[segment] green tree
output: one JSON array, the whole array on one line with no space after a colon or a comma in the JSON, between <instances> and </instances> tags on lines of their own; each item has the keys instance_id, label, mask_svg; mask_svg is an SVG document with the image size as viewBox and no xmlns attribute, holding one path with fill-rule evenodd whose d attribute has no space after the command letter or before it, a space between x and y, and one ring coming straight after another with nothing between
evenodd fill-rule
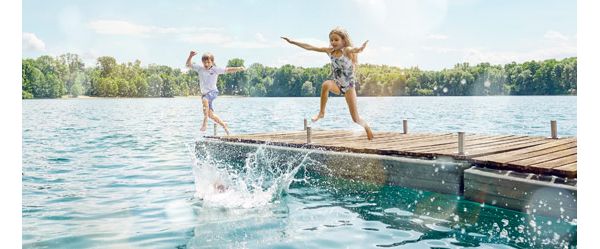
<instances>
[{"instance_id":1,"label":"green tree","mask_svg":"<svg viewBox=\"0 0 600 249\"><path fill-rule=\"evenodd\" d=\"M302 86L302 92L301 96L306 97L310 97L315 96L314 91L315 93L315 88L313 87L313 83L309 81L305 81L303 85Z\"/></svg>"}]
</instances>

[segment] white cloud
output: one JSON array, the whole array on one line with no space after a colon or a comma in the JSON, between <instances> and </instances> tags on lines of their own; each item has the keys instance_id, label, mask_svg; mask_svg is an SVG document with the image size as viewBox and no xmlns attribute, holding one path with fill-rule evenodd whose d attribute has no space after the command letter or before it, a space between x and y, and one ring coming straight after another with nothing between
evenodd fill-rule
<instances>
[{"instance_id":1,"label":"white cloud","mask_svg":"<svg viewBox=\"0 0 600 249\"><path fill-rule=\"evenodd\" d=\"M434 40L444 40L448 39L448 36L440 34L430 34L426 37L429 39Z\"/></svg>"},{"instance_id":2,"label":"white cloud","mask_svg":"<svg viewBox=\"0 0 600 249\"><path fill-rule=\"evenodd\" d=\"M221 30L216 28L196 27L180 27L176 28L170 27L160 27L148 25L141 25L126 21L116 20L98 20L88 23L90 28L97 33L111 35L119 35L148 36L168 34L191 34L199 32L213 32Z\"/></svg>"},{"instance_id":3,"label":"white cloud","mask_svg":"<svg viewBox=\"0 0 600 249\"><path fill-rule=\"evenodd\" d=\"M253 41L233 41L226 43L222 44L222 47L229 48L240 48L244 49L257 48L266 48L271 47L271 45L267 43L263 42Z\"/></svg>"},{"instance_id":4,"label":"white cloud","mask_svg":"<svg viewBox=\"0 0 600 249\"><path fill-rule=\"evenodd\" d=\"M180 39L182 41L190 43L215 44L219 44L228 43L234 40L230 37L226 35L219 33L200 33L198 34L190 34L182 35Z\"/></svg>"},{"instance_id":5,"label":"white cloud","mask_svg":"<svg viewBox=\"0 0 600 249\"><path fill-rule=\"evenodd\" d=\"M463 51L463 49L459 49L446 47L430 46L423 46L419 47L424 51L427 51L444 54L454 52L458 52Z\"/></svg>"},{"instance_id":6,"label":"white cloud","mask_svg":"<svg viewBox=\"0 0 600 249\"><path fill-rule=\"evenodd\" d=\"M551 40L566 41L570 40L569 39L568 37L557 31L549 30L544 34L544 38Z\"/></svg>"},{"instance_id":7,"label":"white cloud","mask_svg":"<svg viewBox=\"0 0 600 249\"><path fill-rule=\"evenodd\" d=\"M33 33L22 32L22 41L23 49L27 51L45 51L46 47L44 42L40 39Z\"/></svg>"},{"instance_id":8,"label":"white cloud","mask_svg":"<svg viewBox=\"0 0 600 249\"><path fill-rule=\"evenodd\" d=\"M261 33L256 33L255 35L255 39L260 42L267 42L267 41L263 34Z\"/></svg>"},{"instance_id":9,"label":"white cloud","mask_svg":"<svg viewBox=\"0 0 600 249\"><path fill-rule=\"evenodd\" d=\"M151 37L168 34L173 36L178 40L186 43L201 44L211 44L226 48L242 48L246 49L253 48L264 48L277 46L268 42L262 33L256 33L253 40L239 40L224 32L219 28L185 27L161 27L146 25L142 25L126 21L116 20L97 20L89 23L89 27L98 34L113 35L124 35L150 38Z\"/></svg>"},{"instance_id":10,"label":"white cloud","mask_svg":"<svg viewBox=\"0 0 600 249\"><path fill-rule=\"evenodd\" d=\"M471 63L488 62L495 64L503 64L513 62L521 62L533 60L543 60L555 58L563 58L572 56L576 56L577 51L576 46L566 45L561 45L559 46L540 48L523 52L511 51L491 51L472 48L463 50L463 60Z\"/></svg>"},{"instance_id":11,"label":"white cloud","mask_svg":"<svg viewBox=\"0 0 600 249\"><path fill-rule=\"evenodd\" d=\"M512 62L522 62L532 60L543 60L555 58L562 58L572 56L576 56L576 45L560 44L556 45L549 46L523 51L500 51L498 50L494 51L482 48L456 48L444 47L422 46L420 50L427 52L431 52L453 58L457 62L466 62L473 63L488 62L494 64L504 64Z\"/></svg>"}]
</instances>

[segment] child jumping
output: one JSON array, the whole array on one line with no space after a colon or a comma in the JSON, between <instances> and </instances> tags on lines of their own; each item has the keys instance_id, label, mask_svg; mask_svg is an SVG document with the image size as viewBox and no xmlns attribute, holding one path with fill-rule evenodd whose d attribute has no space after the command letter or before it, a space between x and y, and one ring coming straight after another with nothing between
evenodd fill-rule
<instances>
[{"instance_id":1,"label":"child jumping","mask_svg":"<svg viewBox=\"0 0 600 249\"><path fill-rule=\"evenodd\" d=\"M201 129L201 131L206 131L208 118L210 118L223 127L223 128L228 136L230 133L227 124L220 119L214 112L213 105L213 101L218 97L217 81L220 74L236 72L245 70L245 67L224 67L226 68L217 67L214 63L214 56L208 52L202 55L202 66L192 62L192 57L198 54L194 51L190 51L189 56L186 62L187 67L197 72L199 76L199 82L202 95L203 111L204 117Z\"/></svg>"},{"instance_id":2,"label":"child jumping","mask_svg":"<svg viewBox=\"0 0 600 249\"><path fill-rule=\"evenodd\" d=\"M369 140L373 140L373 134L369 126L366 121L360 118L357 108L357 95L354 87L357 83L354 76L357 59L357 54L363 51L367 44L368 40L364 42L362 46L358 48L352 47L352 43L348 34L344 29L338 27L330 31L329 35L330 47L317 47L304 43L294 41L286 37L280 37L288 42L304 49L319 52L325 53L331 58L332 79L324 81L322 85L320 105L320 110L318 114L312 118L313 123L325 116L325 109L328 98L329 92L339 95L344 95L346 101L353 121L362 126L365 130Z\"/></svg>"}]
</instances>

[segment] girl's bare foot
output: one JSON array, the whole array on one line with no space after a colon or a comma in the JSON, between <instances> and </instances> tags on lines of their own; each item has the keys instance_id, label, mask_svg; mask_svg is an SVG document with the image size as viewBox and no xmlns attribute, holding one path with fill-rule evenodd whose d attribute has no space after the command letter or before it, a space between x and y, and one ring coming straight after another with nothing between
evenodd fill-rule
<instances>
[{"instance_id":1,"label":"girl's bare foot","mask_svg":"<svg viewBox=\"0 0 600 249\"><path fill-rule=\"evenodd\" d=\"M319 114L313 117L312 116L312 120L311 118L312 122L316 122L318 120L322 118L324 118L324 113L319 113Z\"/></svg>"},{"instance_id":2,"label":"girl's bare foot","mask_svg":"<svg viewBox=\"0 0 600 249\"><path fill-rule=\"evenodd\" d=\"M372 132L372 131L369 126L365 126L365 132L366 130L368 140L372 140L374 137L373 133Z\"/></svg>"},{"instance_id":3,"label":"girl's bare foot","mask_svg":"<svg viewBox=\"0 0 600 249\"><path fill-rule=\"evenodd\" d=\"M223 127L228 137L230 134L230 133L227 125L224 125Z\"/></svg>"},{"instance_id":4,"label":"girl's bare foot","mask_svg":"<svg viewBox=\"0 0 600 249\"><path fill-rule=\"evenodd\" d=\"M204 125L200 128L200 131L204 132L205 130L206 132L207 127L208 126Z\"/></svg>"}]
</instances>

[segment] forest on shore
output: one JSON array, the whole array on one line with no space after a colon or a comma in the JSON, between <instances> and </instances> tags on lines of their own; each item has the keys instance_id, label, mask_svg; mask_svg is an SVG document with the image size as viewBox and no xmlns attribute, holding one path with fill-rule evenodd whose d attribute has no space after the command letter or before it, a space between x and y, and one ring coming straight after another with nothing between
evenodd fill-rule
<instances>
[{"instance_id":1,"label":"forest on shore","mask_svg":"<svg viewBox=\"0 0 600 249\"><path fill-rule=\"evenodd\" d=\"M572 57L559 60L551 59L540 61L514 62L503 65L493 65L489 63L481 63L474 65L463 63L456 64L453 68L436 71L422 70L417 67L405 68L384 65L362 64L358 65L356 70L359 83L357 90L358 96L475 96L498 95L575 95L577 87L577 57ZM59 98L65 96L76 97L81 95L103 97L166 97L200 95L197 73L192 70L185 71L167 66L152 64L142 67L139 59L133 62L119 63L111 56L98 57L94 66L86 66L77 54L68 53L55 57L45 55L34 59L30 58L22 59L22 98ZM322 82L330 78L330 68L329 63L321 67L308 68L291 65L284 65L280 67L270 67L255 63L246 67L246 71L223 75L218 78L218 87L221 94L230 95L266 97L290 97L319 96ZM244 66L244 60L237 58L228 61L226 66Z\"/></svg>"}]
</instances>

